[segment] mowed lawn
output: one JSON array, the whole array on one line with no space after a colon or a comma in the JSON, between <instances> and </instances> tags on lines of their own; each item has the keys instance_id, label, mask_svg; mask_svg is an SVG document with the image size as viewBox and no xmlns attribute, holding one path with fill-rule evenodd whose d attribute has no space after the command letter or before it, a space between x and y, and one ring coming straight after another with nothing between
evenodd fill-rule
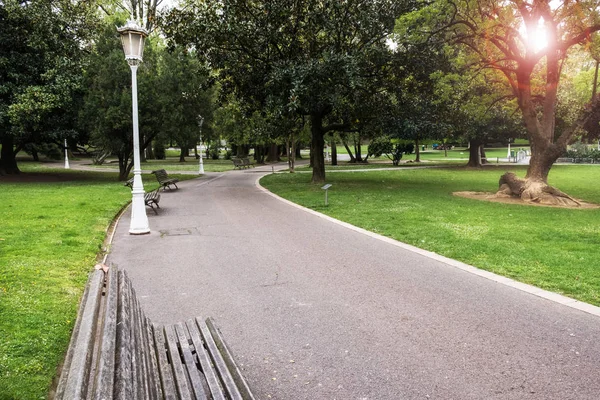
<instances>
[{"instance_id":1,"label":"mowed lawn","mask_svg":"<svg viewBox=\"0 0 600 400\"><path fill-rule=\"evenodd\" d=\"M0 202L2 208L0 230L0 399L45 399L58 365L63 358L75 320L79 300L89 273L96 262L96 256L101 249L108 225L131 198L131 192L116 180L116 174L56 170L42 173L32 172L22 174L20 182L15 182L13 177L0 177ZM23 168L30 171L40 170L36 165ZM147 190L157 187L155 183L147 185Z\"/></svg>"},{"instance_id":2,"label":"mowed lawn","mask_svg":"<svg viewBox=\"0 0 600 400\"><path fill-rule=\"evenodd\" d=\"M494 203L452 196L455 191L475 191L496 192L500 175L510 169L523 178L526 169L512 166L491 166L480 170L460 168L354 172L328 172L326 181L333 185L329 190L329 207L324 207L324 191L310 183L311 174L278 174L263 178L260 183L282 197L360 227L466 263L477 267L600 306L600 209L567 209ZM589 202L600 203L600 166L559 166L552 168L549 182L573 196Z\"/></svg>"}]
</instances>

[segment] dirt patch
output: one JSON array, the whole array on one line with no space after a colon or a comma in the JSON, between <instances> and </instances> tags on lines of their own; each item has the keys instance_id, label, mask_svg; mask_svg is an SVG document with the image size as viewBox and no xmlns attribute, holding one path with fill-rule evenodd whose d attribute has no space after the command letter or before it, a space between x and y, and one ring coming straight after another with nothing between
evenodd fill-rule
<instances>
[{"instance_id":1,"label":"dirt patch","mask_svg":"<svg viewBox=\"0 0 600 400\"><path fill-rule=\"evenodd\" d=\"M478 200L502 203L507 204L511 204L529 206L552 207L558 208L579 209L596 209L600 208L599 204L588 203L578 200L581 203L580 206L573 206L549 205L540 204L533 202L527 202L515 197L498 197L494 194L496 193L482 192L460 191L462 192L454 192L453 195L466 198Z\"/></svg>"}]
</instances>

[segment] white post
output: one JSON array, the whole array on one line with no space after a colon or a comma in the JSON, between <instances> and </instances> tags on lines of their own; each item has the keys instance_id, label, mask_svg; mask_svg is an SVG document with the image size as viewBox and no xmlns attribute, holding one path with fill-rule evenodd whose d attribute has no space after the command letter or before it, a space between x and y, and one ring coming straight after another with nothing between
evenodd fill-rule
<instances>
[{"instance_id":1,"label":"white post","mask_svg":"<svg viewBox=\"0 0 600 400\"><path fill-rule=\"evenodd\" d=\"M145 193L141 176L140 151L138 121L137 86L137 66L135 62L131 62L130 65L132 73L132 106L133 128L133 135L134 179L132 189L132 195L131 218L129 234L137 235L150 233L144 198Z\"/></svg>"},{"instance_id":2,"label":"white post","mask_svg":"<svg viewBox=\"0 0 600 400\"><path fill-rule=\"evenodd\" d=\"M65 160L65 169L70 169L70 167L68 157L68 150L67 139L65 139L64 142Z\"/></svg>"},{"instance_id":3,"label":"white post","mask_svg":"<svg viewBox=\"0 0 600 400\"><path fill-rule=\"evenodd\" d=\"M511 152L510 147L510 141L508 144L507 158L510 162L510 155L511 157L510 150Z\"/></svg>"},{"instance_id":4,"label":"white post","mask_svg":"<svg viewBox=\"0 0 600 400\"><path fill-rule=\"evenodd\" d=\"M199 174L203 174L205 173L204 170L202 152L202 137L200 132L200 142L199 161ZM201 129L200 127L200 131L201 133Z\"/></svg>"}]
</instances>

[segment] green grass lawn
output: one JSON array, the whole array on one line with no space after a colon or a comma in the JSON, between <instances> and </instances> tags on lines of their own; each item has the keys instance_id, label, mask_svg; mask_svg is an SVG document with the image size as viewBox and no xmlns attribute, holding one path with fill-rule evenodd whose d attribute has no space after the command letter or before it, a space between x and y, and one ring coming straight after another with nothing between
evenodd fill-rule
<instances>
[{"instance_id":1,"label":"green grass lawn","mask_svg":"<svg viewBox=\"0 0 600 400\"><path fill-rule=\"evenodd\" d=\"M107 227L121 208L129 202L132 194L116 178L117 174L43 169L45 173L34 176L43 168L37 163L24 163L19 166L24 172L21 182L10 182L0 177L0 203L3 207L0 228L0 265L2 269L0 276L0 399L44 399L67 347L77 310L78 301L104 239ZM175 175L181 179L189 179L191 176ZM156 189L155 185L147 185L147 190Z\"/></svg>"},{"instance_id":2,"label":"green grass lawn","mask_svg":"<svg viewBox=\"0 0 600 400\"><path fill-rule=\"evenodd\" d=\"M324 196L320 186L309 183L311 174L278 174L265 177L260 181L264 186L285 198L357 226L484 269L600 306L600 209L577 210L493 203L452 196L454 191L496 191L500 174L509 169L524 177L525 169L514 166L492 166L481 170L468 170L461 168L357 172L345 174L328 174L326 182L334 185L329 191L329 207L324 207ZM554 166L549 182L575 197L590 202L600 203L600 186L595 184L600 174L600 166Z\"/></svg>"}]
</instances>

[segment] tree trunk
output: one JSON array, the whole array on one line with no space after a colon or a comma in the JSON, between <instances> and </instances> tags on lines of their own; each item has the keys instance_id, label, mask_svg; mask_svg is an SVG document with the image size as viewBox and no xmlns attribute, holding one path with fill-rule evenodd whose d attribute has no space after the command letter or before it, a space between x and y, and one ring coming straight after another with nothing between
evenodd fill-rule
<instances>
[{"instance_id":1,"label":"tree trunk","mask_svg":"<svg viewBox=\"0 0 600 400\"><path fill-rule=\"evenodd\" d=\"M2 148L0 154L0 175L7 174L16 174L20 173L16 160L16 154L14 151L14 139L12 135L2 135Z\"/></svg>"},{"instance_id":2,"label":"tree trunk","mask_svg":"<svg viewBox=\"0 0 600 400\"><path fill-rule=\"evenodd\" d=\"M356 163L356 159L353 154L353 153L349 147L347 142L345 136L341 136L341 139L344 146L346 150L349 155L350 159L350 163Z\"/></svg>"},{"instance_id":3,"label":"tree trunk","mask_svg":"<svg viewBox=\"0 0 600 400\"><path fill-rule=\"evenodd\" d=\"M484 147L484 146L482 143L479 147L480 159L482 165L487 164L488 162Z\"/></svg>"},{"instance_id":4,"label":"tree trunk","mask_svg":"<svg viewBox=\"0 0 600 400\"><path fill-rule=\"evenodd\" d=\"M279 154L279 147L277 144L273 143L268 147L268 151L267 162L276 162L280 161Z\"/></svg>"},{"instance_id":5,"label":"tree trunk","mask_svg":"<svg viewBox=\"0 0 600 400\"><path fill-rule=\"evenodd\" d=\"M334 139L332 139L331 142L331 164L332 166L336 166L338 165L337 156L337 149L336 145L337 145Z\"/></svg>"},{"instance_id":6,"label":"tree trunk","mask_svg":"<svg viewBox=\"0 0 600 400\"><path fill-rule=\"evenodd\" d=\"M318 114L313 114L311 117L311 156L313 172L312 177L312 183L324 183L326 175L325 174L324 145L324 135L322 123L322 116Z\"/></svg>"},{"instance_id":7,"label":"tree trunk","mask_svg":"<svg viewBox=\"0 0 600 400\"><path fill-rule=\"evenodd\" d=\"M482 140L478 138L475 138L470 141L469 146L469 160L466 167L477 167L477 168L482 166L481 162L481 158L480 147L482 144Z\"/></svg>"},{"instance_id":8,"label":"tree trunk","mask_svg":"<svg viewBox=\"0 0 600 400\"><path fill-rule=\"evenodd\" d=\"M530 178L522 179L518 178L513 172L507 172L499 179L499 189L495 196L500 197L518 197L527 202L533 202L546 205L577 206L582 205L579 201L571 197L557 189L549 186L546 182Z\"/></svg>"},{"instance_id":9,"label":"tree trunk","mask_svg":"<svg viewBox=\"0 0 600 400\"><path fill-rule=\"evenodd\" d=\"M185 151L183 145L180 150L179 161L180 162L184 163L185 161L185 154L186 156Z\"/></svg>"},{"instance_id":10,"label":"tree trunk","mask_svg":"<svg viewBox=\"0 0 600 400\"><path fill-rule=\"evenodd\" d=\"M415 139L415 153L416 155L415 162L421 162L420 156L419 139L418 134Z\"/></svg>"},{"instance_id":11,"label":"tree trunk","mask_svg":"<svg viewBox=\"0 0 600 400\"><path fill-rule=\"evenodd\" d=\"M361 138L359 133L355 137L354 143L355 151L355 162L360 163L364 162L364 161L362 157Z\"/></svg>"}]
</instances>

